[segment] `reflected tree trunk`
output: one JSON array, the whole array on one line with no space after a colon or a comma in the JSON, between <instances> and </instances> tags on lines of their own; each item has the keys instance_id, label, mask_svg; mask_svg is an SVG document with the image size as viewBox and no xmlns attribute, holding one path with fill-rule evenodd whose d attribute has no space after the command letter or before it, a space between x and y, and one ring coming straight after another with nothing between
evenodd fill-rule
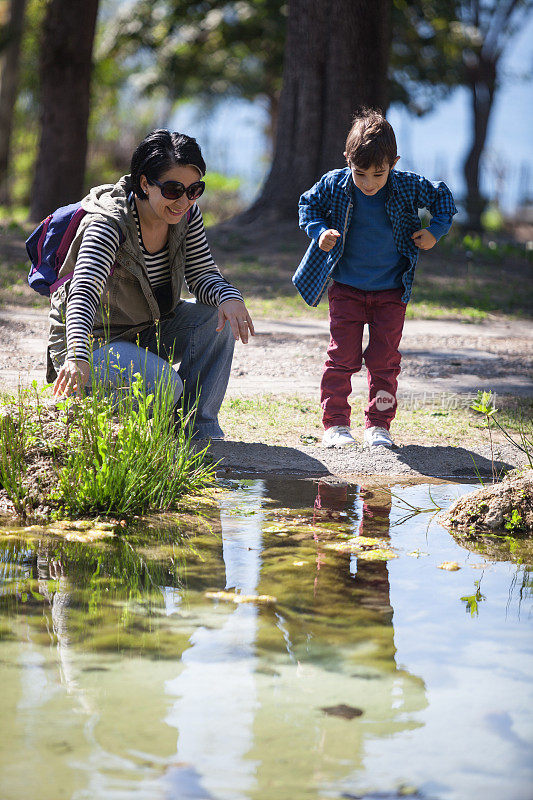
<instances>
[{"instance_id":1,"label":"reflected tree trunk","mask_svg":"<svg viewBox=\"0 0 533 800\"><path fill-rule=\"evenodd\" d=\"M19 74L20 52L26 3L26 0L11 0L9 7L9 20L2 33L2 48L0 52L0 204L10 204L9 169L12 133Z\"/></svg>"},{"instance_id":2,"label":"reflected tree trunk","mask_svg":"<svg viewBox=\"0 0 533 800\"><path fill-rule=\"evenodd\" d=\"M82 196L87 146L87 133L90 105L90 84L92 68L92 53L99 0L50 0L44 21L40 53L41 113L41 134L34 180L30 216L38 221L59 206L79 200Z\"/></svg>"}]
</instances>

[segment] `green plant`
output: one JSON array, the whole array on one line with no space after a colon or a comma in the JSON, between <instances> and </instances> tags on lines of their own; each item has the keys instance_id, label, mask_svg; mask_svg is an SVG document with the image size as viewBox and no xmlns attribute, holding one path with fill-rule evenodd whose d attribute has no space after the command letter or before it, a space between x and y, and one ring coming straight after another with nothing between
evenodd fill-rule
<instances>
[{"instance_id":1,"label":"green plant","mask_svg":"<svg viewBox=\"0 0 533 800\"><path fill-rule=\"evenodd\" d=\"M26 471L25 454L28 437L28 429L21 390L19 390L18 403L0 409L0 480L3 487L12 501L16 511L24 517L26 509L26 491L24 483L24 478Z\"/></svg>"},{"instance_id":2,"label":"green plant","mask_svg":"<svg viewBox=\"0 0 533 800\"><path fill-rule=\"evenodd\" d=\"M517 509L513 509L512 513L504 516L505 524L506 529L512 532L520 530L523 526L523 520L521 515Z\"/></svg>"},{"instance_id":3,"label":"green plant","mask_svg":"<svg viewBox=\"0 0 533 800\"><path fill-rule=\"evenodd\" d=\"M59 476L59 492L65 513L69 516L96 512L130 514L141 514L151 509L164 510L171 508L182 494L214 482L214 467L206 460L206 449L196 453L191 440L195 408L188 412L178 411L176 429L172 421L174 413L174 394L168 371L166 378L162 377L152 391L137 372L133 380L119 389L116 398L105 397L103 387L93 377L92 394L82 400L66 400L66 404L75 415L75 422L71 426L71 452Z\"/></svg>"},{"instance_id":4,"label":"green plant","mask_svg":"<svg viewBox=\"0 0 533 800\"><path fill-rule=\"evenodd\" d=\"M196 405L185 414L182 408L176 410L170 371L151 388L146 386L140 374L125 382L113 397L106 396L105 389L92 373L91 394L82 398L69 397L48 406L43 404L36 383L28 390L19 390L18 397L6 399L0 413L0 483L19 515L26 516L34 507L48 505L54 518L100 512L107 514L141 514L151 510L165 510L176 506L179 497L213 483L215 472L206 448L198 452L191 441Z\"/></svg>"},{"instance_id":5,"label":"green plant","mask_svg":"<svg viewBox=\"0 0 533 800\"><path fill-rule=\"evenodd\" d=\"M531 421L528 422L520 417L517 422L517 427L519 438L518 442L514 439L496 417L495 415L497 411L491 391L488 392L479 390L477 400L470 406L473 410L485 415L489 432L491 447L493 481L495 477L495 470L491 429L490 425L491 419L510 444L511 444L525 454L529 464L530 468L533 468L533 426Z\"/></svg>"},{"instance_id":6,"label":"green plant","mask_svg":"<svg viewBox=\"0 0 533 800\"><path fill-rule=\"evenodd\" d=\"M491 419L497 410L494 405L494 401L491 390L489 392L478 390L477 400L470 406L473 410L483 414L485 417L489 434L491 453L491 461L493 482L496 482L496 472L494 458L493 444L491 426Z\"/></svg>"}]
</instances>

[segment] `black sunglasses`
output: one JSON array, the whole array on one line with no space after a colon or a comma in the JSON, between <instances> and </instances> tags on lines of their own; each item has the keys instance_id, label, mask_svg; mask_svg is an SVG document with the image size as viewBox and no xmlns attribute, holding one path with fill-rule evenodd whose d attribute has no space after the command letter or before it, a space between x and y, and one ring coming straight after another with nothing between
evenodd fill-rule
<instances>
[{"instance_id":1,"label":"black sunglasses","mask_svg":"<svg viewBox=\"0 0 533 800\"><path fill-rule=\"evenodd\" d=\"M203 194L205 187L205 181L198 181L193 183L186 187L180 182L170 180L162 183L152 178L149 183L158 186L164 199L175 200L181 198L185 193L190 201L196 200Z\"/></svg>"}]
</instances>

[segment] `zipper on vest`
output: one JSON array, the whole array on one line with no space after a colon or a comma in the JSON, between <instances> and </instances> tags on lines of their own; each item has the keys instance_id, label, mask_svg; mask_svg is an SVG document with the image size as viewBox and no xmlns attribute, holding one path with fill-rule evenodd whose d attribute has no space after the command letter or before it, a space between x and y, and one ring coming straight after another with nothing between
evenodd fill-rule
<instances>
[{"instance_id":1,"label":"zipper on vest","mask_svg":"<svg viewBox=\"0 0 533 800\"><path fill-rule=\"evenodd\" d=\"M325 281L324 281L318 294L312 304L313 307L316 307L325 287L328 282L333 271L338 262L342 256L344 249L345 238L347 230L348 224L348 220L349 214L353 206L353 203L349 202L345 217L344 227L343 232L342 247L342 251L335 262L332 266L327 275Z\"/></svg>"}]
</instances>

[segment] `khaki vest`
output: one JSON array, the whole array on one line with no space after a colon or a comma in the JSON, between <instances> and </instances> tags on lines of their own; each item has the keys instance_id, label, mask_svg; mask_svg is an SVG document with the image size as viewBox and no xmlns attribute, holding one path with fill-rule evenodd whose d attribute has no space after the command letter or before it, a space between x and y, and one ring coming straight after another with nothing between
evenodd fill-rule
<instances>
[{"instance_id":1,"label":"khaki vest","mask_svg":"<svg viewBox=\"0 0 533 800\"><path fill-rule=\"evenodd\" d=\"M84 233L90 223L97 218L113 222L120 232L122 243L117 251L114 270L107 280L95 315L92 333L94 349L109 341L118 340L134 341L138 333L157 322L160 316L160 310L151 288L138 238L135 220L127 199L131 186L130 176L124 176L117 184L95 187L82 202L82 207L88 212L81 222L58 277L63 277L74 270ZM66 311L71 280L67 280L52 296L49 318L48 367L47 380L53 380L52 366L57 371L65 360L67 351L66 336ZM184 217L174 225L169 225L169 258L171 281L171 309L179 302L184 277L185 257L185 239L188 228L188 221Z\"/></svg>"}]
</instances>

